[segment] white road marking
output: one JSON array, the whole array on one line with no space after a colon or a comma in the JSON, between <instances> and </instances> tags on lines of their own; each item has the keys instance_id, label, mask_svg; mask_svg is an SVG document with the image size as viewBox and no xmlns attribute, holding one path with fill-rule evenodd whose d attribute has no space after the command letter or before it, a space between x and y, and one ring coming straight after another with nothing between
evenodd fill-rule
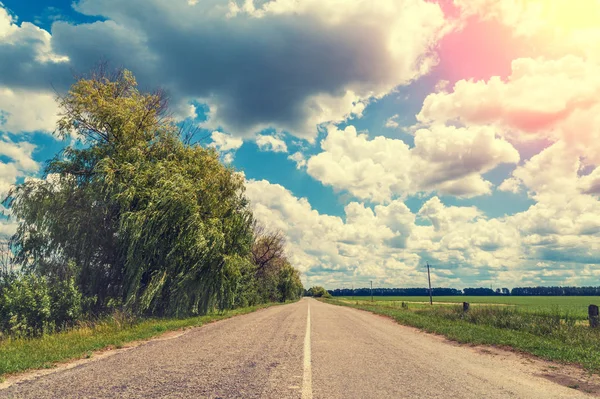
<instances>
[{"instance_id":1,"label":"white road marking","mask_svg":"<svg viewBox=\"0 0 600 399\"><path fill-rule=\"evenodd\" d=\"M308 302L307 324L305 337L304 344L304 368L302 390L302 399L312 399L312 381L311 358L311 327L310 306L310 302Z\"/></svg>"}]
</instances>

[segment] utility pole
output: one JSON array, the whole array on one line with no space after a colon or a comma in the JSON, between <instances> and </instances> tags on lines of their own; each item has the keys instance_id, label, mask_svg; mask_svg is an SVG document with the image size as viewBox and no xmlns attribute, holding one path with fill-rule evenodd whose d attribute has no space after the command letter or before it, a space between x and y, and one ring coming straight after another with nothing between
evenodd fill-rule
<instances>
[{"instance_id":1,"label":"utility pole","mask_svg":"<svg viewBox=\"0 0 600 399\"><path fill-rule=\"evenodd\" d=\"M432 290L431 285L430 270L430 266L428 262L427 263L428 280L429 286L429 291L430 301L430 305L432 305Z\"/></svg>"},{"instance_id":2,"label":"utility pole","mask_svg":"<svg viewBox=\"0 0 600 399\"><path fill-rule=\"evenodd\" d=\"M354 300L354 284L352 284L352 300Z\"/></svg>"},{"instance_id":3,"label":"utility pole","mask_svg":"<svg viewBox=\"0 0 600 399\"><path fill-rule=\"evenodd\" d=\"M372 280L370 281L371 287L371 302L373 302L373 293Z\"/></svg>"}]
</instances>

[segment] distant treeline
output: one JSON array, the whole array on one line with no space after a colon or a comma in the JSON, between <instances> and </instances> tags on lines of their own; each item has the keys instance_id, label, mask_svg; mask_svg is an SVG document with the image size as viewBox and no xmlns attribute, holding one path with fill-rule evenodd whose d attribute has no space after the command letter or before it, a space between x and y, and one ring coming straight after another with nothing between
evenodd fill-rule
<instances>
[{"instance_id":1,"label":"distant treeline","mask_svg":"<svg viewBox=\"0 0 600 399\"><path fill-rule=\"evenodd\" d=\"M490 288L466 288L462 290L451 288L432 288L433 296L457 296L461 295L470 296L573 296L600 296L600 287L559 287L516 287L511 290L507 288L498 288L494 290ZM428 296L430 291L426 288L373 288L372 293L375 296ZM327 291L333 296L371 296L371 288L358 288L354 289L344 288Z\"/></svg>"}]
</instances>

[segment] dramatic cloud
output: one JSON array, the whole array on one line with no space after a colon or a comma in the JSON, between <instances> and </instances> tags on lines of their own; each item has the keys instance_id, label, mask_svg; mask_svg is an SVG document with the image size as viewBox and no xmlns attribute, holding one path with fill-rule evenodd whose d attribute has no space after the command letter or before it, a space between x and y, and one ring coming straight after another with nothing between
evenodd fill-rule
<instances>
[{"instance_id":1,"label":"dramatic cloud","mask_svg":"<svg viewBox=\"0 0 600 399\"><path fill-rule=\"evenodd\" d=\"M456 196L468 197L490 193L491 184L482 178L481 174L491 170L503 163L517 163L520 155L509 143L496 137L492 128L477 128L471 129L442 126L435 126L430 129L420 129L415 134L414 147L410 148L404 141L379 136L371 139L365 134L359 134L352 125L342 131L334 127L329 127L327 138L320 143L323 151L309 159L307 163L307 171L314 178L339 190L345 190L359 198L379 202L388 202L393 198L433 191Z\"/></svg>"},{"instance_id":2,"label":"dramatic cloud","mask_svg":"<svg viewBox=\"0 0 600 399\"><path fill-rule=\"evenodd\" d=\"M236 3L223 0L214 0L191 3L187 1L132 0L125 2L114 0L82 0L74 4L76 10L90 16L99 16L107 20L73 25L60 21L53 24L52 35L26 22L17 27L4 9L0 8L0 60L0 85L7 87L31 87L47 90L51 82L64 89L71 69L85 72L101 58L132 69L144 86L165 86L170 91L175 103L196 100L210 105L210 119L205 126L248 136L267 127L275 127L312 140L318 124L360 115L369 99L383 96L399 85L405 84L429 71L437 59L433 52L436 42L447 28L443 13L437 4L421 0L381 0L376 7L362 2L349 3L340 8L337 0L292 2L284 0Z\"/></svg>"},{"instance_id":3,"label":"dramatic cloud","mask_svg":"<svg viewBox=\"0 0 600 399\"><path fill-rule=\"evenodd\" d=\"M23 22L19 25L15 20L0 3L0 88L5 87L13 89L34 89L46 92L51 90L51 83L58 84L64 84L71 75L69 68L68 57L60 55L54 51L51 34L29 22Z\"/></svg>"},{"instance_id":4,"label":"dramatic cloud","mask_svg":"<svg viewBox=\"0 0 600 399\"><path fill-rule=\"evenodd\" d=\"M332 200L321 197L312 205L304 196L315 198L309 180L289 182L299 196L265 180L248 180L246 190L256 217L286 235L292 263L306 273L311 284L320 283L332 288L375 279L381 285L424 286L426 281L422 266L426 260L433 264L435 285L581 284L596 281L600 238L600 51L600 2L593 0L556 1L540 0L457 0L440 2L451 12L445 17L435 0L379 0L375 2L328 0L77 0L72 6L86 18L72 23L57 19L47 31L0 8L0 194L22 179L38 174L43 149L28 141L32 131L53 131L56 121L55 90L62 94L73 81L72 72L85 72L102 60L133 70L143 90L165 87L169 93L175 118L193 120L212 133L210 146L218 150L224 163L231 163L245 139L255 141L259 151L249 148L242 167L250 169L262 151L285 153L268 166L275 171L286 158L321 184L334 188L343 210L340 216L327 215L314 208ZM0 219L0 237L13 233L16 224ZM483 211L492 208L503 217L492 217ZM479 29L486 34L469 41ZM469 198L488 194L484 201ZM419 106L416 125L410 125Z\"/></svg>"}]
</instances>

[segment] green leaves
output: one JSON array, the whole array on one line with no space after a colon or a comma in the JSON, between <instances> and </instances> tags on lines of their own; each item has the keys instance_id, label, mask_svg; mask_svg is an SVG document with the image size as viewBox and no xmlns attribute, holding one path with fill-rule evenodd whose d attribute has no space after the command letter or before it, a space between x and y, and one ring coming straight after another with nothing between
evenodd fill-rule
<instances>
[{"instance_id":1,"label":"green leaves","mask_svg":"<svg viewBox=\"0 0 600 399\"><path fill-rule=\"evenodd\" d=\"M161 93L146 94L138 92L136 80L128 70L110 76L101 71L74 84L68 94L59 100L62 109L57 131L59 136L79 138L79 145L68 147L47 163L44 179L27 181L14 189L6 202L21 224L11 243L19 262L25 271L57 281L74 281L78 289L68 285L61 288L72 295L52 305L65 317L79 317L70 311L84 303L94 313L102 313L119 306L139 314L166 315L200 314L212 309L227 309L265 301L295 299L302 293L298 272L286 261L282 247L256 264L250 250L268 244L265 237L254 239L253 219L244 194L244 179L232 169L223 165L214 150L182 143L178 128L166 113L165 101ZM76 293L81 292L83 299L78 299Z\"/></svg>"}]
</instances>

